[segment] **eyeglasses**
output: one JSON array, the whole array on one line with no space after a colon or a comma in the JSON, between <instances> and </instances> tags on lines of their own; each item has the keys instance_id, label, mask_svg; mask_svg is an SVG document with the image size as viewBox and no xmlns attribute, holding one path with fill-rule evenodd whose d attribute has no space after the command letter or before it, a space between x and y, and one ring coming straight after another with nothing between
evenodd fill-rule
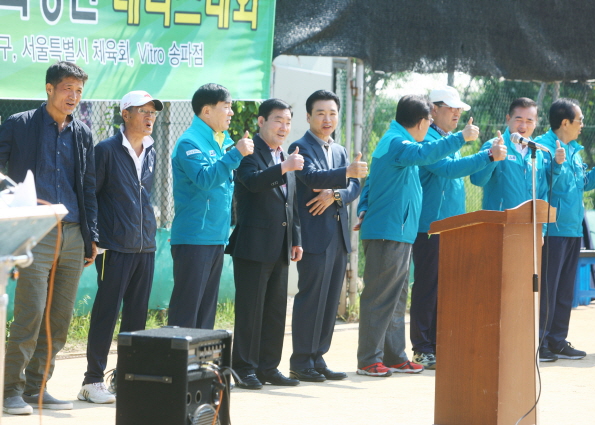
<instances>
[{"instance_id":1,"label":"eyeglasses","mask_svg":"<svg viewBox=\"0 0 595 425\"><path fill-rule=\"evenodd\" d=\"M431 117L424 117L424 119L426 119L430 121L430 123L431 125L434 121L435 120Z\"/></svg>"},{"instance_id":2,"label":"eyeglasses","mask_svg":"<svg viewBox=\"0 0 595 425\"><path fill-rule=\"evenodd\" d=\"M440 103L442 104L436 104L436 106L440 107L444 107L449 109L453 112L458 111L458 112L462 112L463 110L463 108L457 108L451 107L448 105L444 103Z\"/></svg>"},{"instance_id":3,"label":"eyeglasses","mask_svg":"<svg viewBox=\"0 0 595 425\"><path fill-rule=\"evenodd\" d=\"M156 118L159 114L159 112L157 111L153 111L142 109L139 108L137 111L139 114L145 115L149 115Z\"/></svg>"},{"instance_id":4,"label":"eyeglasses","mask_svg":"<svg viewBox=\"0 0 595 425\"><path fill-rule=\"evenodd\" d=\"M584 124L584 116L582 117L579 119L580 118L575 118L573 121L573 122L577 122L581 124Z\"/></svg>"}]
</instances>

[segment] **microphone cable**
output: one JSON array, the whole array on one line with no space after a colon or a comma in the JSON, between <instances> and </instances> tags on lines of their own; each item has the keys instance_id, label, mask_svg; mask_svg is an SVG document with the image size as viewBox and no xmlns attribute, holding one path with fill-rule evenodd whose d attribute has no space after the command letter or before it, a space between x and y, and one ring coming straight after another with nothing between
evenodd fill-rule
<instances>
[{"instance_id":1,"label":"microphone cable","mask_svg":"<svg viewBox=\"0 0 595 425\"><path fill-rule=\"evenodd\" d=\"M537 372L538 384L536 401L527 412L516 421L515 425L519 425L521 421L529 415L532 411L536 409L540 399L542 391L542 383L539 365L539 350L545 338L545 334L544 332L539 340L535 355L535 365ZM549 228L551 209L551 202L548 203L546 230L544 238L545 256L545 276L541 276L540 285L542 280L547 277L549 265ZM553 158L552 153L548 150L547 152L550 157L550 180L549 185L548 200L551 201L553 185ZM545 315L545 323L547 323L549 316L549 292L547 283L545 289L546 308ZM541 302L541 297L540 302L538 308L540 308ZM542 264L544 260L542 255Z\"/></svg>"}]
</instances>

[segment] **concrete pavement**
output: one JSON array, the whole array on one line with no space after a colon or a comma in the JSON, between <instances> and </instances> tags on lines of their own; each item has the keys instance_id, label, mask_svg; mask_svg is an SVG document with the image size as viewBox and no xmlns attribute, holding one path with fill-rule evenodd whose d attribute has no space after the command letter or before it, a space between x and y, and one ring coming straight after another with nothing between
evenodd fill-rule
<instances>
[{"instance_id":1,"label":"concrete pavement","mask_svg":"<svg viewBox=\"0 0 595 425\"><path fill-rule=\"evenodd\" d=\"M296 387L275 387L268 385L263 389L254 391L234 389L231 394L231 413L233 425L324 425L328 424L357 425L369 424L382 425L433 425L434 391L435 372L427 371L415 376L400 374L387 378L362 377L355 374L357 342L357 325L341 325L336 328L332 348L325 358L332 369L348 372L348 380L319 383L302 383ZM587 358L578 361L562 360L548 364L541 364L543 391L540 407L540 425L595 425L595 303L573 310L569 339L577 348L588 351ZM49 392L58 398L74 400L74 411L43 411L43 424L80 425L115 424L115 405L96 405L76 400L86 363L84 357L57 361L54 377L49 384ZM32 416L19 417L3 414L2 425L31 425L41 423L36 409ZM291 349L291 334L285 338L285 349L281 369L287 375ZM108 369L115 366L116 356L110 354ZM466 367L462 361L459 367Z\"/></svg>"}]
</instances>

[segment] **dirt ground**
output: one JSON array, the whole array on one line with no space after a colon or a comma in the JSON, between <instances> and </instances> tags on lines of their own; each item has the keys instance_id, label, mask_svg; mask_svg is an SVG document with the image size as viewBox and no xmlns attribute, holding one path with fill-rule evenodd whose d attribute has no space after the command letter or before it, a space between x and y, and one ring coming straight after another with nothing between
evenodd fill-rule
<instances>
[{"instance_id":1,"label":"dirt ground","mask_svg":"<svg viewBox=\"0 0 595 425\"><path fill-rule=\"evenodd\" d=\"M357 325L338 325L331 350L325 357L331 369L348 372L348 380L319 383L302 383L297 387L275 387L268 385L257 391L234 389L231 394L231 415L233 425L323 425L330 424L353 425L371 424L384 425L432 425L433 421L435 372L427 371L415 376L396 375L387 379L356 376ZM539 409L539 425L595 425L595 303L573 310L569 338L575 347L587 351L587 358L578 361L562 360L548 364L541 364L543 391ZM86 363L85 358L71 358L57 361L55 374L49 384L49 391L56 397L74 401L74 411L43 411L42 424L74 424L78 425L115 424L115 405L94 405L76 400ZM34 415L26 417L3 415L1 424L8 425L41 424L36 409ZM281 369L287 375L291 348L291 335L287 333ZM108 368L115 367L116 356L110 354Z\"/></svg>"}]
</instances>

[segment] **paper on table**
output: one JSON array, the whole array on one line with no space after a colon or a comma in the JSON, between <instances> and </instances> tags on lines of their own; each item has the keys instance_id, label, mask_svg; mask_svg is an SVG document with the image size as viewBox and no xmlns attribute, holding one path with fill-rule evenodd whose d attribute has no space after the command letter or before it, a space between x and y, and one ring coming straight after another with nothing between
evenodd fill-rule
<instances>
[{"instance_id":1,"label":"paper on table","mask_svg":"<svg viewBox=\"0 0 595 425\"><path fill-rule=\"evenodd\" d=\"M34 177L31 171L32 170L28 170L24 181L18 184L14 189L14 193L12 202L10 203L10 207L28 207L37 205L37 198Z\"/></svg>"}]
</instances>

